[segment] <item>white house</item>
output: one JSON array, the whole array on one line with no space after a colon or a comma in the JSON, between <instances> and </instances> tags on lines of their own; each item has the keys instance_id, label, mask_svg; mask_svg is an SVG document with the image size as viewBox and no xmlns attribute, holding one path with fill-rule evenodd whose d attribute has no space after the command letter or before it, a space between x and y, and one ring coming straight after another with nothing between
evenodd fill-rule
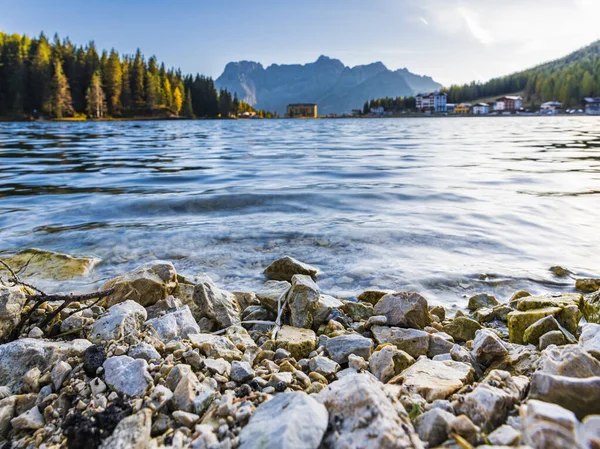
<instances>
[{"instance_id":1,"label":"white house","mask_svg":"<svg viewBox=\"0 0 600 449\"><path fill-rule=\"evenodd\" d=\"M504 96L497 99L496 102L495 110L500 111L517 111L521 109L523 104L523 100L521 96Z\"/></svg>"},{"instance_id":2,"label":"white house","mask_svg":"<svg viewBox=\"0 0 600 449\"><path fill-rule=\"evenodd\" d=\"M378 106L378 107L370 109L371 114L376 115L383 115L385 111L383 107L384 106Z\"/></svg>"},{"instance_id":3,"label":"white house","mask_svg":"<svg viewBox=\"0 0 600 449\"><path fill-rule=\"evenodd\" d=\"M562 103L561 103L557 101L547 101L549 102L542 103L540 106L540 111L541 113L550 114L554 114L563 107Z\"/></svg>"},{"instance_id":4,"label":"white house","mask_svg":"<svg viewBox=\"0 0 600 449\"><path fill-rule=\"evenodd\" d=\"M600 115L600 98L596 98L586 97L583 101L586 114L596 115Z\"/></svg>"},{"instance_id":5,"label":"white house","mask_svg":"<svg viewBox=\"0 0 600 449\"><path fill-rule=\"evenodd\" d=\"M472 106L472 113L475 115L482 115L489 114L490 110L489 104L485 103L478 103Z\"/></svg>"},{"instance_id":6,"label":"white house","mask_svg":"<svg viewBox=\"0 0 600 449\"><path fill-rule=\"evenodd\" d=\"M447 95L445 92L435 91L428 93L421 93L416 96L416 109L425 112L427 111L432 112L446 112L446 105Z\"/></svg>"}]
</instances>

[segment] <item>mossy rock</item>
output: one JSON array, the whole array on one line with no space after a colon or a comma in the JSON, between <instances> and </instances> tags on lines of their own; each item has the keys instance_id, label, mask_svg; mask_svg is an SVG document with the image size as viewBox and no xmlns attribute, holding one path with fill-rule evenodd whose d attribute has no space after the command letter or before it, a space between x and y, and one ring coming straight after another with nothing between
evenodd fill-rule
<instances>
[{"instance_id":1,"label":"mossy rock","mask_svg":"<svg viewBox=\"0 0 600 449\"><path fill-rule=\"evenodd\" d=\"M563 310L559 307L544 307L546 308L535 309L524 311L514 311L508 314L507 319L508 319L509 339L511 343L524 344L524 333L527 328L541 319L551 315L555 317Z\"/></svg>"},{"instance_id":2,"label":"mossy rock","mask_svg":"<svg viewBox=\"0 0 600 449\"><path fill-rule=\"evenodd\" d=\"M582 278L576 280L576 289L587 293L591 293L600 290L600 279Z\"/></svg>"},{"instance_id":3,"label":"mossy rock","mask_svg":"<svg viewBox=\"0 0 600 449\"><path fill-rule=\"evenodd\" d=\"M100 260L93 257L77 257L61 253L33 248L21 251L11 256L1 258L16 272L23 270L20 274L21 277L35 277L62 281L88 275L93 268ZM4 267L0 265L0 275L4 276L6 271Z\"/></svg>"},{"instance_id":4,"label":"mossy rock","mask_svg":"<svg viewBox=\"0 0 600 449\"><path fill-rule=\"evenodd\" d=\"M357 302L352 302L348 301L341 307L342 311L354 321L359 321L368 320L373 314L374 307L371 303L361 301Z\"/></svg>"},{"instance_id":5,"label":"mossy rock","mask_svg":"<svg viewBox=\"0 0 600 449\"><path fill-rule=\"evenodd\" d=\"M452 336L455 341L459 342L463 342L471 340L475 337L475 333L483 327L476 321L469 318L462 316L453 318L455 319L451 322L443 327L444 332Z\"/></svg>"},{"instance_id":6,"label":"mossy rock","mask_svg":"<svg viewBox=\"0 0 600 449\"><path fill-rule=\"evenodd\" d=\"M521 311L525 311L533 309L539 309L549 307L559 307L563 308L569 306L574 305L581 309L583 308L583 295L576 293L566 293L559 296L531 296L520 299L517 305L517 310Z\"/></svg>"},{"instance_id":7,"label":"mossy rock","mask_svg":"<svg viewBox=\"0 0 600 449\"><path fill-rule=\"evenodd\" d=\"M468 310L476 310L482 308L491 308L500 304L495 297L489 294L481 293L483 294L478 294L471 297L468 302Z\"/></svg>"},{"instance_id":8,"label":"mossy rock","mask_svg":"<svg viewBox=\"0 0 600 449\"><path fill-rule=\"evenodd\" d=\"M390 290L366 290L356 297L360 301L364 301L374 305L384 296L389 293L394 293Z\"/></svg>"},{"instance_id":9,"label":"mossy rock","mask_svg":"<svg viewBox=\"0 0 600 449\"><path fill-rule=\"evenodd\" d=\"M549 332L554 331L560 330L560 326L557 320L551 314L535 322L525 329L523 336L523 340L525 344L532 344L537 346L539 342L540 337Z\"/></svg>"},{"instance_id":10,"label":"mossy rock","mask_svg":"<svg viewBox=\"0 0 600 449\"><path fill-rule=\"evenodd\" d=\"M589 323L593 323L600 324L600 291L599 291L585 299L583 306L583 314L586 319Z\"/></svg>"},{"instance_id":11,"label":"mossy rock","mask_svg":"<svg viewBox=\"0 0 600 449\"><path fill-rule=\"evenodd\" d=\"M275 347L288 350L291 354L297 360L308 357L309 354L316 349L316 335L313 330L284 325L278 333L275 342Z\"/></svg>"}]
</instances>

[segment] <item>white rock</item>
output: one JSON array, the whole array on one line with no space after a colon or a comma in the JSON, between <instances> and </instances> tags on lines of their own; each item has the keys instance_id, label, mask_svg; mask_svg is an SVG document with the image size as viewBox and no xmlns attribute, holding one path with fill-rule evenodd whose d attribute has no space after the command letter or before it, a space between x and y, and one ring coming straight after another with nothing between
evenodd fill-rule
<instances>
[{"instance_id":1,"label":"white rock","mask_svg":"<svg viewBox=\"0 0 600 449\"><path fill-rule=\"evenodd\" d=\"M94 323L90 332L89 339L94 343L99 343L102 341L118 340L139 330L141 326L146 319L147 313L144 307L132 300L128 300L111 307L106 314Z\"/></svg>"},{"instance_id":2,"label":"white rock","mask_svg":"<svg viewBox=\"0 0 600 449\"><path fill-rule=\"evenodd\" d=\"M340 369L340 365L334 361L326 357L318 356L309 360L309 368L311 372L316 372L324 376L334 375Z\"/></svg>"},{"instance_id":3,"label":"white rock","mask_svg":"<svg viewBox=\"0 0 600 449\"><path fill-rule=\"evenodd\" d=\"M499 337L491 329L481 329L476 331L474 339L472 343L472 354L479 363L485 366L489 365L494 358L500 358L508 354L508 351L505 345Z\"/></svg>"},{"instance_id":4,"label":"white rock","mask_svg":"<svg viewBox=\"0 0 600 449\"><path fill-rule=\"evenodd\" d=\"M172 416L177 422L185 427L191 428L200 418L198 415L178 410L178 411L173 412Z\"/></svg>"},{"instance_id":5,"label":"white rock","mask_svg":"<svg viewBox=\"0 0 600 449\"><path fill-rule=\"evenodd\" d=\"M204 316L214 321L222 328L241 323L240 308L237 299L233 293L218 288L208 276L203 276L194 289L193 298L195 302Z\"/></svg>"},{"instance_id":6,"label":"white rock","mask_svg":"<svg viewBox=\"0 0 600 449\"><path fill-rule=\"evenodd\" d=\"M514 446L518 444L521 438L522 433L509 425L502 425L488 435L489 442L495 445L502 446Z\"/></svg>"},{"instance_id":7,"label":"white rock","mask_svg":"<svg viewBox=\"0 0 600 449\"><path fill-rule=\"evenodd\" d=\"M72 370L72 368L70 364L64 361L59 361L54 367L51 372L51 379L54 387L54 391L58 391L66 378Z\"/></svg>"},{"instance_id":8,"label":"white rock","mask_svg":"<svg viewBox=\"0 0 600 449\"><path fill-rule=\"evenodd\" d=\"M175 389L170 402L172 410L180 410L188 412L194 412L194 399L203 391L203 387L194 373L190 371L183 374Z\"/></svg>"},{"instance_id":9,"label":"white rock","mask_svg":"<svg viewBox=\"0 0 600 449\"><path fill-rule=\"evenodd\" d=\"M229 361L236 360L242 360L243 354L228 338L216 335L208 334L198 334L190 334L188 337L195 347L200 349L207 357L216 358L222 358Z\"/></svg>"},{"instance_id":10,"label":"white rock","mask_svg":"<svg viewBox=\"0 0 600 449\"><path fill-rule=\"evenodd\" d=\"M596 359L600 360L600 324L590 323L586 323L583 327L581 335L579 341L580 346L586 351L596 358Z\"/></svg>"},{"instance_id":11,"label":"white rock","mask_svg":"<svg viewBox=\"0 0 600 449\"><path fill-rule=\"evenodd\" d=\"M530 399L528 402L520 407L520 414L523 430L523 442L530 445L534 449L546 449L575 448L578 446L576 440L576 434L578 422L573 413L557 405Z\"/></svg>"},{"instance_id":12,"label":"white rock","mask_svg":"<svg viewBox=\"0 0 600 449\"><path fill-rule=\"evenodd\" d=\"M339 380L332 383L316 395L316 399L325 405L329 413L329 429L323 440L323 446L333 449L354 448L419 449L423 447L402 405L395 399L388 397L382 388L382 384L371 376L364 374L355 374L346 376Z\"/></svg>"},{"instance_id":13,"label":"white rock","mask_svg":"<svg viewBox=\"0 0 600 449\"><path fill-rule=\"evenodd\" d=\"M397 293L389 293L384 296L375 304L374 311L374 315L381 315L386 316L388 325L422 329L432 323L432 319L429 313L427 300L422 296L414 292L401 292Z\"/></svg>"},{"instance_id":14,"label":"white rock","mask_svg":"<svg viewBox=\"0 0 600 449\"><path fill-rule=\"evenodd\" d=\"M583 449L596 449L600 447L600 415L590 415L583 420L580 429L578 438Z\"/></svg>"},{"instance_id":15,"label":"white rock","mask_svg":"<svg viewBox=\"0 0 600 449\"><path fill-rule=\"evenodd\" d=\"M187 339L190 334L195 334L200 333L200 329L193 316L187 304L178 310L166 314L158 318L156 318L146 321L145 326L154 329L160 340L166 343L167 342L177 337L181 337L183 339Z\"/></svg>"},{"instance_id":16,"label":"white rock","mask_svg":"<svg viewBox=\"0 0 600 449\"><path fill-rule=\"evenodd\" d=\"M28 336L30 338L42 338L44 335L43 331L39 328L39 327L35 326L29 331Z\"/></svg>"},{"instance_id":17,"label":"white rock","mask_svg":"<svg viewBox=\"0 0 600 449\"><path fill-rule=\"evenodd\" d=\"M537 370L549 374L580 378L585 378L595 376L600 376L600 361L593 357L587 352L577 345L565 345L560 347L550 346L543 351L537 365Z\"/></svg>"},{"instance_id":18,"label":"white rock","mask_svg":"<svg viewBox=\"0 0 600 449\"><path fill-rule=\"evenodd\" d=\"M328 424L328 414L326 408L315 399L303 392L281 393L274 398L260 405L250 419L249 423L243 428L240 434L240 449L258 449L267 448L290 449L318 449Z\"/></svg>"},{"instance_id":19,"label":"white rock","mask_svg":"<svg viewBox=\"0 0 600 449\"><path fill-rule=\"evenodd\" d=\"M0 406L0 438L6 438L7 434L10 429L11 421L14 416L14 406L15 405L11 404Z\"/></svg>"},{"instance_id":20,"label":"white rock","mask_svg":"<svg viewBox=\"0 0 600 449\"><path fill-rule=\"evenodd\" d=\"M416 361L410 355L394 346L385 346L378 351L375 351L371 356L369 360L369 369L381 382L386 383L396 375L400 373L411 365Z\"/></svg>"},{"instance_id":21,"label":"white rock","mask_svg":"<svg viewBox=\"0 0 600 449\"><path fill-rule=\"evenodd\" d=\"M93 379L90 383L90 387L93 395L97 395L101 394L105 392L107 388L105 383L99 378L98 377Z\"/></svg>"},{"instance_id":22,"label":"white rock","mask_svg":"<svg viewBox=\"0 0 600 449\"><path fill-rule=\"evenodd\" d=\"M204 366L209 370L214 373L220 374L220 375L228 377L231 371L231 364L222 358L216 359L207 358L204 362Z\"/></svg>"},{"instance_id":23,"label":"white rock","mask_svg":"<svg viewBox=\"0 0 600 449\"><path fill-rule=\"evenodd\" d=\"M44 427L45 422L43 416L36 405L27 411L12 419L11 420L11 424L13 428L18 431L21 430L35 430Z\"/></svg>"},{"instance_id":24,"label":"white rock","mask_svg":"<svg viewBox=\"0 0 600 449\"><path fill-rule=\"evenodd\" d=\"M145 408L135 414L125 418L118 423L111 436L105 439L99 449L146 449L150 441L150 437L152 420L152 414L149 408Z\"/></svg>"},{"instance_id":25,"label":"white rock","mask_svg":"<svg viewBox=\"0 0 600 449\"><path fill-rule=\"evenodd\" d=\"M108 386L114 390L129 396L142 396L148 387L152 382L152 378L148 372L148 365L146 361L142 359L134 359L128 356L116 356L108 359L104 362L103 367L105 371L105 380Z\"/></svg>"},{"instance_id":26,"label":"white rock","mask_svg":"<svg viewBox=\"0 0 600 449\"><path fill-rule=\"evenodd\" d=\"M20 320L22 309L26 301L26 298L22 290L18 287L8 287L0 284L0 341L8 337Z\"/></svg>"}]
</instances>

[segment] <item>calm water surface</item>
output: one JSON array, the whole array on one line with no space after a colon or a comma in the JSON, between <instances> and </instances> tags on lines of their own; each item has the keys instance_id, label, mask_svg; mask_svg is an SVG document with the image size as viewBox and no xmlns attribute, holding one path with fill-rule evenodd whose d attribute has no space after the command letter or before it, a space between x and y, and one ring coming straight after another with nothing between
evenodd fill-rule
<instances>
[{"instance_id":1,"label":"calm water surface","mask_svg":"<svg viewBox=\"0 0 600 449\"><path fill-rule=\"evenodd\" d=\"M581 275L600 275L599 227L600 211L600 119L592 117L522 118L228 121L0 124L0 251L35 247L81 255L96 255L101 261L89 278L78 280L80 290L91 289L109 277L155 258L172 260L180 272L191 275L206 271L227 289L254 289L262 283L261 270L272 260L288 253L323 270L319 283L325 292L347 297L369 286L420 291L433 301L464 304L463 296L484 290L504 299L519 287L542 293L572 289L573 279L555 278L548 270L551 265L562 265ZM60 283L55 289L73 288Z\"/></svg>"}]
</instances>

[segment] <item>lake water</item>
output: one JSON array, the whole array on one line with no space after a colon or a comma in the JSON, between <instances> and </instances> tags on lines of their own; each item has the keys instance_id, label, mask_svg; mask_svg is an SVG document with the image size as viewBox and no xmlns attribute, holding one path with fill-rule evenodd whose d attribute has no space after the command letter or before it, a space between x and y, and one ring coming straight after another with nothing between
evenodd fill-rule
<instances>
[{"instance_id":1,"label":"lake water","mask_svg":"<svg viewBox=\"0 0 600 449\"><path fill-rule=\"evenodd\" d=\"M262 269L276 258L288 254L318 267L322 272L319 283L323 291L345 297L369 287L420 291L433 302L465 304L463 296L486 291L504 300L521 287L537 293L572 290L574 279L555 277L548 268L559 264L580 275L600 275L600 119L592 117L493 117L484 118L450 118L347 120L197 121L70 123L0 123L0 251L35 247L80 255L94 255L102 260L90 277L78 280L78 290L90 290L108 278L152 259L169 259L182 274L210 273L222 287L236 290L257 288L263 282ZM55 283L56 290L74 287Z\"/></svg>"}]
</instances>

